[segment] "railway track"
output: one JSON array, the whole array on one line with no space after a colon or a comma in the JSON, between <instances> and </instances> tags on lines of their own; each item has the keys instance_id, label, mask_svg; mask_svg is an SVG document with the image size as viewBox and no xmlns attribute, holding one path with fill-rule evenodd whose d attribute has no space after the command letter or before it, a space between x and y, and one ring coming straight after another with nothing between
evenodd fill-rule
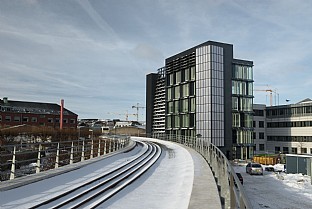
<instances>
[{"instance_id":1,"label":"railway track","mask_svg":"<svg viewBox=\"0 0 312 209\"><path fill-rule=\"evenodd\" d=\"M142 143L144 152L143 150L139 155L123 164L111 170L104 173L100 176L64 192L31 207L32 208L79 208L96 208L117 193L130 184L138 178L152 166L157 160L160 156L162 151L160 147L156 144L151 142L136 142L138 143Z\"/></svg>"}]
</instances>

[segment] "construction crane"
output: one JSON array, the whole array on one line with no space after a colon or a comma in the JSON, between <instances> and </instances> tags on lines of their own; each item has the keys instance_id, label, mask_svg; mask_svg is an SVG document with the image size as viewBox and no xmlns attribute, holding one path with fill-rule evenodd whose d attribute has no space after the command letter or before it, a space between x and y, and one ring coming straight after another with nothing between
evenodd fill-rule
<instances>
[{"instance_id":1,"label":"construction crane","mask_svg":"<svg viewBox=\"0 0 312 209\"><path fill-rule=\"evenodd\" d=\"M254 91L261 91L268 92L270 97L270 106L274 105L273 104L273 100L272 102L273 98L273 93L277 94L276 90L272 90L271 87L270 89L268 85L268 88L264 89L254 89ZM275 104L276 102L276 97L275 99Z\"/></svg>"},{"instance_id":2,"label":"construction crane","mask_svg":"<svg viewBox=\"0 0 312 209\"><path fill-rule=\"evenodd\" d=\"M137 115L136 113L137 117L137 122L139 122L139 109L142 109L146 107L141 106L140 107L138 102L135 107L135 105L133 106L132 107L132 108L136 108L137 110Z\"/></svg>"},{"instance_id":3,"label":"construction crane","mask_svg":"<svg viewBox=\"0 0 312 209\"><path fill-rule=\"evenodd\" d=\"M126 113L120 113L108 112L108 114L120 115L124 115L126 119L127 122L128 120L130 115L131 116L137 116L137 114L129 114L127 110Z\"/></svg>"}]
</instances>

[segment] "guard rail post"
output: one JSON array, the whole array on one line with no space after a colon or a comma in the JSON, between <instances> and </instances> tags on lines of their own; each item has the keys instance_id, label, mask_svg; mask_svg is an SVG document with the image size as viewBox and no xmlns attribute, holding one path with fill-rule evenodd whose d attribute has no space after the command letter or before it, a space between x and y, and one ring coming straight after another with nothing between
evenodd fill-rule
<instances>
[{"instance_id":1,"label":"guard rail post","mask_svg":"<svg viewBox=\"0 0 312 209\"><path fill-rule=\"evenodd\" d=\"M81 160L82 161L86 160L85 159L84 155L85 153L85 140L83 140L82 147Z\"/></svg>"},{"instance_id":2,"label":"guard rail post","mask_svg":"<svg viewBox=\"0 0 312 209\"><path fill-rule=\"evenodd\" d=\"M55 165L55 169L59 167L59 151L60 145L58 142L57 147L56 154Z\"/></svg>"},{"instance_id":3,"label":"guard rail post","mask_svg":"<svg viewBox=\"0 0 312 209\"><path fill-rule=\"evenodd\" d=\"M13 149L12 164L11 165L10 180L13 180L15 177L15 169L16 155L16 146L14 146Z\"/></svg>"},{"instance_id":4,"label":"guard rail post","mask_svg":"<svg viewBox=\"0 0 312 209\"><path fill-rule=\"evenodd\" d=\"M41 164L40 166L41 156L41 144L39 144L38 149L37 163L36 166L36 173L39 173L40 172L40 168Z\"/></svg>"},{"instance_id":5,"label":"guard rail post","mask_svg":"<svg viewBox=\"0 0 312 209\"><path fill-rule=\"evenodd\" d=\"M70 164L73 164L73 155L74 147L73 140L71 144L70 158Z\"/></svg>"},{"instance_id":6,"label":"guard rail post","mask_svg":"<svg viewBox=\"0 0 312 209\"><path fill-rule=\"evenodd\" d=\"M101 139L99 137L98 142L98 151L97 155L99 158L100 154L101 148L100 150L101 146Z\"/></svg>"}]
</instances>

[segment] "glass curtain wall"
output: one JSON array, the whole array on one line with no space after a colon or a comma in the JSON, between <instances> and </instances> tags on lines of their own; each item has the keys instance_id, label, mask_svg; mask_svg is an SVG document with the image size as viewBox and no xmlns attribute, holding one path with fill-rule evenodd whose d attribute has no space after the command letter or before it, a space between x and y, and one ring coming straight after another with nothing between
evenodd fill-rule
<instances>
[{"instance_id":1,"label":"glass curtain wall","mask_svg":"<svg viewBox=\"0 0 312 209\"><path fill-rule=\"evenodd\" d=\"M240 64L233 64L232 73L232 110L233 144L235 144L234 151L233 149L234 158L246 159L251 157L253 153L253 90L253 67L251 66Z\"/></svg>"},{"instance_id":2,"label":"glass curtain wall","mask_svg":"<svg viewBox=\"0 0 312 209\"><path fill-rule=\"evenodd\" d=\"M196 49L196 134L201 136L205 140L211 142L217 146L224 146L224 82L223 49L224 48L212 45L203 46Z\"/></svg>"}]
</instances>

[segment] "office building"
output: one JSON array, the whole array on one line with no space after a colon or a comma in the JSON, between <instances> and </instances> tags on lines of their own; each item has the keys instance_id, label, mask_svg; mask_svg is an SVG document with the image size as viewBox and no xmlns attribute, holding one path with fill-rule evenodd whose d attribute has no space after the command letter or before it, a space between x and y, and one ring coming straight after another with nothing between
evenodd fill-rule
<instances>
[{"instance_id":1,"label":"office building","mask_svg":"<svg viewBox=\"0 0 312 209\"><path fill-rule=\"evenodd\" d=\"M254 110L255 114L254 118L258 118L258 124L256 121L254 134L255 142L255 154L273 153L296 154L312 154L312 99L306 99L295 104L272 106L258 105L254 105Z\"/></svg>"},{"instance_id":2,"label":"office building","mask_svg":"<svg viewBox=\"0 0 312 209\"><path fill-rule=\"evenodd\" d=\"M170 136L177 135L191 137L199 137L216 145L230 158L249 158L253 153L253 129L252 122L253 111L252 107L253 103L253 61L233 59L233 45L219 42L208 41L170 57L165 60L165 66L156 73L147 74L146 107L146 127L147 135L160 138L164 135Z\"/></svg>"}]
</instances>

